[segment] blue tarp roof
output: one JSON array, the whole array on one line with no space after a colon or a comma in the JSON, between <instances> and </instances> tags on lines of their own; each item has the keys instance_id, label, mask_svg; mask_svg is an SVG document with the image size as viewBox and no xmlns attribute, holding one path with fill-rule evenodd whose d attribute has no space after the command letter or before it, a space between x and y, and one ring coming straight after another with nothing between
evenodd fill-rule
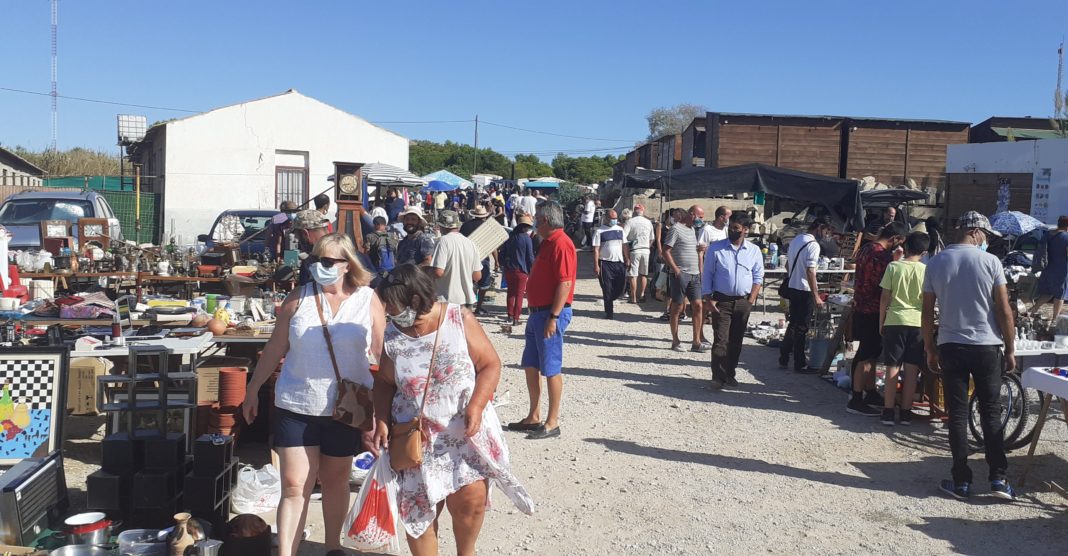
<instances>
[{"instance_id":1,"label":"blue tarp roof","mask_svg":"<svg viewBox=\"0 0 1068 556\"><path fill-rule=\"evenodd\" d=\"M421 177L428 182L436 180L451 184L461 189L467 189L473 186L472 182L448 171L443 169Z\"/></svg>"}]
</instances>

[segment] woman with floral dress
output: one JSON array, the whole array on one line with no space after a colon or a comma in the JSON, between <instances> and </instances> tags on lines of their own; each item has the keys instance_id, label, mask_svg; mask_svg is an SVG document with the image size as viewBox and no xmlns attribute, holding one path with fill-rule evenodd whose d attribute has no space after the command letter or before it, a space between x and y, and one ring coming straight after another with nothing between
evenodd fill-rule
<instances>
[{"instance_id":1,"label":"woman with floral dress","mask_svg":"<svg viewBox=\"0 0 1068 556\"><path fill-rule=\"evenodd\" d=\"M490 482L497 486L525 513L533 512L533 501L509 469L508 451L496 412L490 402L500 377L500 360L474 314L455 304L436 303L434 281L421 268L408 264L396 268L379 286L378 293L387 311L387 325L382 359L375 380L374 395L377 425L374 442L379 449L387 447L390 424L410 422L417 418L426 391L426 402L423 411L423 465L397 473L399 511L408 537L409 547L414 556L437 554L437 516L447 506L453 522L458 555L473 555L488 503ZM432 370L428 369L437 336L437 353Z\"/></svg>"}]
</instances>

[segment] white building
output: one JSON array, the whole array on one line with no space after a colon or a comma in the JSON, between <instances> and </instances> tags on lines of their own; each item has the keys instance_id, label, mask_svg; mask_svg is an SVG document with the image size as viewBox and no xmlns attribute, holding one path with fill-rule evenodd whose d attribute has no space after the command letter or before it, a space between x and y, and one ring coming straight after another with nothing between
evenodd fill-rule
<instances>
[{"instance_id":1,"label":"white building","mask_svg":"<svg viewBox=\"0 0 1068 556\"><path fill-rule=\"evenodd\" d=\"M332 183L326 179L334 174L334 162L380 162L408 169L409 139L291 89L282 94L220 108L196 115L160 124L150 128L144 140L130 148L132 158L143 166L143 188L161 194L162 214L160 225L164 242L173 234L183 243L190 244L197 235L207 233L219 213L227 209L277 209L284 199L301 204L324 191L333 198Z\"/></svg>"},{"instance_id":2,"label":"white building","mask_svg":"<svg viewBox=\"0 0 1068 556\"><path fill-rule=\"evenodd\" d=\"M38 187L42 185L43 170L7 149L0 147L0 186L13 186Z\"/></svg>"},{"instance_id":3,"label":"white building","mask_svg":"<svg viewBox=\"0 0 1068 556\"><path fill-rule=\"evenodd\" d=\"M949 145L947 153L947 174L999 175L1012 174L1031 174L1030 214L1048 224L1055 224L1059 215L1068 215L1068 139L1044 139L1023 141ZM981 209L982 207L965 206L964 209Z\"/></svg>"}]
</instances>

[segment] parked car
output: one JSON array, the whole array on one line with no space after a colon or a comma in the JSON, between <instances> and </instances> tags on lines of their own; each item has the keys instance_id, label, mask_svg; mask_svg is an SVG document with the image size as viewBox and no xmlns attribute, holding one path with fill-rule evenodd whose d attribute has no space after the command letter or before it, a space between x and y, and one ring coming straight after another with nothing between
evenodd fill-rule
<instances>
[{"instance_id":1,"label":"parked car","mask_svg":"<svg viewBox=\"0 0 1068 556\"><path fill-rule=\"evenodd\" d=\"M926 192L902 188L861 191L862 206L866 213L866 221L878 216L885 208L892 206L898 210L895 219L908 225L910 229L917 222L909 214L909 207L912 203L927 198ZM782 227L773 234L772 240L786 247L797 235L806 231L808 227L816 218L825 217L829 219L837 231L843 233L856 232L851 222L846 222L838 215L832 213L820 204L811 204L784 221Z\"/></svg>"},{"instance_id":2,"label":"parked car","mask_svg":"<svg viewBox=\"0 0 1068 556\"><path fill-rule=\"evenodd\" d=\"M237 216L245 230L239 238L241 252L247 256L266 253L268 235L266 231L260 232L269 225L271 218L280 212L276 210L248 209L227 210L217 216L208 234L202 234L197 237L198 241L204 243L208 249L214 248L216 235L221 221L228 216Z\"/></svg>"},{"instance_id":3,"label":"parked car","mask_svg":"<svg viewBox=\"0 0 1068 556\"><path fill-rule=\"evenodd\" d=\"M94 191L70 192L43 189L35 191L25 191L9 196L0 208L0 223L14 236L8 248L12 250L40 249L40 222L47 220L65 220L75 224L82 218L102 218L108 220L108 233L113 241L122 241L123 237L120 223L108 202L102 195ZM72 234L77 236L77 226L72 226Z\"/></svg>"}]
</instances>

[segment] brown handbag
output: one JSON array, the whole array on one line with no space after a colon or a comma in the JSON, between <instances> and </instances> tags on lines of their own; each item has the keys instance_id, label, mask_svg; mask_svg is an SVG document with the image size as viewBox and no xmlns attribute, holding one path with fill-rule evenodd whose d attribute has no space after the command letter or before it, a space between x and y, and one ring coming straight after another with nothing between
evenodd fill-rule
<instances>
[{"instance_id":1,"label":"brown handbag","mask_svg":"<svg viewBox=\"0 0 1068 556\"><path fill-rule=\"evenodd\" d=\"M428 368L428 374L423 397L418 414L412 421L405 423L396 423L391 426L388 446L391 468L395 471L401 471L419 467L423 461L423 447L422 416L430 387L437 354L440 331L448 306L443 303Z\"/></svg>"},{"instance_id":2,"label":"brown handbag","mask_svg":"<svg viewBox=\"0 0 1068 556\"><path fill-rule=\"evenodd\" d=\"M332 418L340 423L369 432L374 428L374 410L372 390L361 384L345 379L341 376L332 345L332 340L324 314L320 298L318 285L313 283L313 289L316 305L338 386Z\"/></svg>"}]
</instances>

